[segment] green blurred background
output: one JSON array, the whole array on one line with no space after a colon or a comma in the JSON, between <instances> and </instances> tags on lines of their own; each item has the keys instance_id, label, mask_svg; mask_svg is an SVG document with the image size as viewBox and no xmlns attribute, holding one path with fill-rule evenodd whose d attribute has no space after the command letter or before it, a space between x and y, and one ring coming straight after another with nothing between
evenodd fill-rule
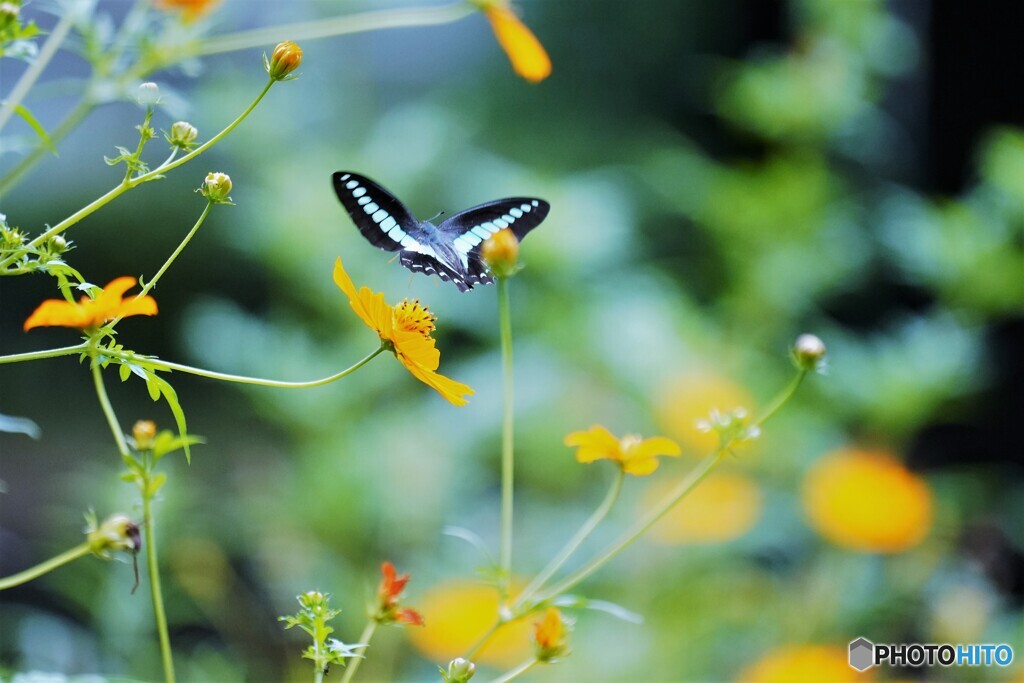
<instances>
[{"instance_id":1,"label":"green blurred background","mask_svg":"<svg viewBox=\"0 0 1024 683\"><path fill-rule=\"evenodd\" d=\"M199 215L204 201L192 192L209 170L230 173L236 207L218 208L156 291L160 316L121 323L120 342L137 351L225 372L297 380L329 375L373 349L374 342L329 278L338 255L354 279L396 300L420 296L437 314L443 372L477 389L467 408L453 408L386 357L337 384L301 392L231 386L185 375L171 376L194 432L208 438L191 462L164 460L170 479L158 508L171 633L182 681L306 680L301 640L274 620L295 609L294 595L313 588L334 594L340 639L356 640L384 558L413 573L406 604L452 578L471 580L482 559L470 545L441 534L446 524L468 527L497 547L501 391L495 288L460 294L452 286L409 273L363 240L333 196L329 174L347 168L378 179L423 218L511 194L544 197L552 214L522 245L525 270L513 283L518 466L515 569L525 577L541 568L601 499L611 468L576 464L563 435L599 422L614 432L673 435L686 451L650 479L630 479L620 506L586 549L595 552L630 525L650 485L681 477L702 453L685 397L740 396L756 412L790 376L787 349L799 332L816 332L830 348L828 374L812 379L757 443L726 465L757 485L752 522L735 538L697 542L641 541L582 586L581 592L645 616L637 625L595 611L578 611L571 658L530 675L548 681L727 680L783 644L845 645L859 634L878 642L1008 642L1024 657L1024 440L1017 428L1024 417L1024 141L1018 30L1024 8L902 2L580 1L519 3L521 14L551 53L554 75L537 86L516 78L479 14L453 24L306 41L299 80L278 85L237 131L197 161L130 193L72 229L69 259L93 283L155 271ZM80 542L81 511L138 513L135 490L116 479L121 465L84 368L68 358L0 367L0 412L34 419L43 438L0 433L0 575L10 574ZM84 560L0 596L0 668L149 678L160 669L145 586L132 596L130 566ZM804 473L825 452L863 446L892 452L929 483L935 518L924 541L900 554L872 554L836 547L810 527L800 494ZM101 161L117 144L133 147L142 110L123 98L99 109L0 202L10 224L38 232L102 194L121 178ZM198 59L155 75L167 102L153 118L156 129L187 118L204 139L230 121L263 86L260 49ZM20 328L38 302L56 294L52 279L39 275L1 281L0 351L14 353L75 343L73 330ZM409 3L227 2L207 18L213 34ZM433 680L437 663L409 645L406 632L388 628L376 637L361 680ZM59 122L88 67L71 49L59 55L27 104L47 128ZM112 400L125 426L145 417L171 427L165 405L150 402L141 383L118 384L110 373ZM996 680L1022 675L1015 670L941 670L941 680ZM24 64L0 60L0 92L8 93ZM55 21L42 1L22 10L47 28ZM97 13L118 22L129 5L101 1ZM935 671L888 671L902 679L939 680ZM0 158L0 172L18 163L17 138Z\"/></svg>"}]
</instances>

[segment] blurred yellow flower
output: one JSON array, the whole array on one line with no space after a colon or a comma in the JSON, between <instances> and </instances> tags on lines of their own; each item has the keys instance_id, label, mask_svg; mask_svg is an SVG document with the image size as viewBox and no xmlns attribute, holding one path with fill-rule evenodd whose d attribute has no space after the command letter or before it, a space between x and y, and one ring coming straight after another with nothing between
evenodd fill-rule
<instances>
[{"instance_id":1,"label":"blurred yellow flower","mask_svg":"<svg viewBox=\"0 0 1024 683\"><path fill-rule=\"evenodd\" d=\"M649 532L650 538L657 542L665 544L705 544L725 542L743 536L754 526L760 517L762 509L762 496L759 488L751 477L737 473L721 472L710 475L664 516ZM674 486L674 482L663 481L649 487L642 497L641 510L649 510L666 496Z\"/></svg>"},{"instance_id":2,"label":"blurred yellow flower","mask_svg":"<svg viewBox=\"0 0 1024 683\"><path fill-rule=\"evenodd\" d=\"M595 425L588 431L575 432L565 436L564 445L579 447L575 458L582 463L588 463L601 459L609 459L617 462L625 473L637 476L645 476L655 471L659 465L658 456L677 456L681 454L678 445L666 437L655 437L644 439L637 435L629 434L619 439L602 426Z\"/></svg>"},{"instance_id":3,"label":"blurred yellow flower","mask_svg":"<svg viewBox=\"0 0 1024 683\"><path fill-rule=\"evenodd\" d=\"M933 514L932 492L926 482L910 471L892 454L886 451L855 448L843 448L826 455L813 464L805 478L802 495L806 512L813 527L828 540L843 547L859 551L887 553L901 552L920 543L930 530Z\"/></svg>"},{"instance_id":4,"label":"blurred yellow flower","mask_svg":"<svg viewBox=\"0 0 1024 683\"><path fill-rule=\"evenodd\" d=\"M94 328L117 318L138 315L157 315L157 305L154 299L148 296L124 298L124 294L137 283L135 277L125 276L116 279L103 288L93 299L83 296L79 303L72 303L64 300L54 299L44 301L30 316L24 324L24 331L41 326L60 326L84 329Z\"/></svg>"},{"instance_id":5,"label":"blurred yellow flower","mask_svg":"<svg viewBox=\"0 0 1024 683\"><path fill-rule=\"evenodd\" d=\"M735 680L741 683L841 683L874 680L873 670L859 673L849 666L847 651L844 647L816 645L795 645L780 648L744 669Z\"/></svg>"},{"instance_id":6,"label":"blurred yellow flower","mask_svg":"<svg viewBox=\"0 0 1024 683\"><path fill-rule=\"evenodd\" d=\"M542 81L550 75L552 68L550 59L542 45L533 33L522 22L510 8L504 0L477 0L476 4L480 6L491 25L492 29L499 44L506 53L515 72L524 79L534 83Z\"/></svg>"},{"instance_id":7,"label":"blurred yellow flower","mask_svg":"<svg viewBox=\"0 0 1024 683\"><path fill-rule=\"evenodd\" d=\"M495 588L468 581L453 581L432 587L417 601L426 622L425 628L410 630L409 637L414 646L429 659L436 661L447 661L457 656L464 656L496 622L499 605L498 593ZM530 657L534 630L528 620L520 619L505 626L492 638L487 646L473 657L473 661L503 667L513 666Z\"/></svg>"},{"instance_id":8,"label":"blurred yellow flower","mask_svg":"<svg viewBox=\"0 0 1024 683\"><path fill-rule=\"evenodd\" d=\"M666 386L658 403L657 417L662 428L698 456L712 451L720 444L716 431L703 430L697 425L702 421L706 421L713 411L726 412L741 406L751 410L754 406L750 394L742 387L722 376L710 373L680 375Z\"/></svg>"},{"instance_id":9,"label":"blurred yellow flower","mask_svg":"<svg viewBox=\"0 0 1024 683\"><path fill-rule=\"evenodd\" d=\"M392 307L387 304L382 293L375 293L365 286L357 291L353 282L343 267L342 261L338 257L334 271L334 281L347 297L353 309L363 322L377 333L383 343L387 344L398 359L415 377L435 390L453 405L461 406L467 403L466 396L476 393L470 387L437 373L440 354L431 335L436 317L416 300L411 302L406 300Z\"/></svg>"}]
</instances>

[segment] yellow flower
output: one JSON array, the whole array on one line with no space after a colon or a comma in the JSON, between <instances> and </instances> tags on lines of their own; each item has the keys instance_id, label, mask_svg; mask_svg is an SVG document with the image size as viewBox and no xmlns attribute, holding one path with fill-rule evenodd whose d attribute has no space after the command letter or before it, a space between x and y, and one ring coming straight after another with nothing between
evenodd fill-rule
<instances>
[{"instance_id":1,"label":"yellow flower","mask_svg":"<svg viewBox=\"0 0 1024 683\"><path fill-rule=\"evenodd\" d=\"M138 315L151 316L157 314L157 303L149 295L124 299L125 292L136 284L136 278L126 276L115 279L104 288L92 299L83 296L78 304L63 300L53 299L44 301L30 316L24 324L24 331L41 326L60 326L84 329L94 328L117 318Z\"/></svg>"},{"instance_id":2,"label":"yellow flower","mask_svg":"<svg viewBox=\"0 0 1024 683\"><path fill-rule=\"evenodd\" d=\"M409 630L409 637L414 646L429 659L436 661L447 661L456 656L463 656L496 623L499 605L498 593L494 588L467 581L453 581L434 586L416 601L425 619L425 627ZM473 657L474 662L506 667L518 664L531 655L531 625L526 619L520 619L507 624L490 640L488 645Z\"/></svg>"},{"instance_id":3,"label":"yellow flower","mask_svg":"<svg viewBox=\"0 0 1024 683\"><path fill-rule=\"evenodd\" d=\"M546 662L568 655L568 651L566 626L558 609L553 607L548 607L541 621L534 623L534 639L537 659Z\"/></svg>"},{"instance_id":4,"label":"yellow flower","mask_svg":"<svg viewBox=\"0 0 1024 683\"><path fill-rule=\"evenodd\" d=\"M846 448L831 452L813 464L804 481L803 498L805 509L813 527L826 538L836 544L850 549L868 552L893 553L903 551L920 543L931 528L933 511L932 494L928 485L887 451Z\"/></svg>"},{"instance_id":5,"label":"yellow flower","mask_svg":"<svg viewBox=\"0 0 1024 683\"><path fill-rule=\"evenodd\" d=\"M848 665L848 654L844 648L832 646L812 645L791 645L779 649L744 669L736 679L740 683L819 683L825 681L832 683L853 683L857 681L874 680L873 671L857 672Z\"/></svg>"},{"instance_id":6,"label":"yellow flower","mask_svg":"<svg viewBox=\"0 0 1024 683\"><path fill-rule=\"evenodd\" d=\"M646 476L655 471L659 465L658 456L680 456L679 446L669 439L662 437L655 437L644 439L637 435L630 434L619 439L602 426L595 425L588 431L575 432L565 437L564 445L579 447L575 458L582 463L588 463L601 459L608 459L618 462L625 473L637 476Z\"/></svg>"},{"instance_id":7,"label":"yellow flower","mask_svg":"<svg viewBox=\"0 0 1024 683\"><path fill-rule=\"evenodd\" d=\"M522 22L503 0L477 0L479 5L490 23L498 43L506 53L515 72L524 79L534 83L540 82L550 75L552 68L550 59L542 45L533 33Z\"/></svg>"},{"instance_id":8,"label":"yellow flower","mask_svg":"<svg viewBox=\"0 0 1024 683\"><path fill-rule=\"evenodd\" d=\"M468 401L463 397L476 393L470 387L437 373L440 355L430 334L434 329L435 316L416 300L411 302L406 300L392 307L387 304L382 293L375 293L365 286L357 291L351 279L344 269L342 262L338 257L334 270L334 281L347 297L353 309L365 324L376 332L384 344L390 348L398 359L415 377L435 390L454 405L465 405Z\"/></svg>"},{"instance_id":9,"label":"yellow flower","mask_svg":"<svg viewBox=\"0 0 1024 683\"><path fill-rule=\"evenodd\" d=\"M721 375L708 373L681 375L666 387L658 404L658 419L662 429L699 455L709 452L719 445L719 435L713 430L704 430L698 425L709 418L713 411L726 412L738 407L753 408L751 397L744 388Z\"/></svg>"},{"instance_id":10,"label":"yellow flower","mask_svg":"<svg viewBox=\"0 0 1024 683\"><path fill-rule=\"evenodd\" d=\"M757 485L750 477L737 473L721 472L710 475L667 513L649 532L652 539L662 544L717 543L728 541L744 535L756 524L762 512L762 495ZM643 509L648 510L664 498L676 484L669 482L660 482L648 488L643 497Z\"/></svg>"}]
</instances>

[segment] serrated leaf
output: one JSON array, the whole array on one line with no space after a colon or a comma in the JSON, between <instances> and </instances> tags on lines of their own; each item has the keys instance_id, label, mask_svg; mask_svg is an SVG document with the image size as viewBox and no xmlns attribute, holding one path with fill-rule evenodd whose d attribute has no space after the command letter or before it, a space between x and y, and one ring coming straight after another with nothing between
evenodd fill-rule
<instances>
[{"instance_id":1,"label":"serrated leaf","mask_svg":"<svg viewBox=\"0 0 1024 683\"><path fill-rule=\"evenodd\" d=\"M190 444L194 442L190 440L188 435L185 415L183 410L180 405L176 392L168 382L159 377L154 374L152 377L159 385L159 390L163 395L175 419L179 434L183 441L182 446L184 449L187 462L190 464L191 460Z\"/></svg>"}]
</instances>

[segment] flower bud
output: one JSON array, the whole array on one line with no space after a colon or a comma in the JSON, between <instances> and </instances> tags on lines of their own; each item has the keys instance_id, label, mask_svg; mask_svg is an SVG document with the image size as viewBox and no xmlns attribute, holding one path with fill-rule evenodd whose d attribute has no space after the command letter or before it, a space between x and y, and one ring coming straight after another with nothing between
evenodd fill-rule
<instances>
[{"instance_id":1,"label":"flower bud","mask_svg":"<svg viewBox=\"0 0 1024 683\"><path fill-rule=\"evenodd\" d=\"M505 228L499 231L486 240L481 247L480 254L492 274L499 278L505 278L513 276L518 270L519 241L510 229Z\"/></svg>"},{"instance_id":2,"label":"flower bud","mask_svg":"<svg viewBox=\"0 0 1024 683\"><path fill-rule=\"evenodd\" d=\"M173 124L169 134L165 137L171 145L184 151L188 151L193 147L198 135L198 130L188 122L182 121L178 121Z\"/></svg>"},{"instance_id":3,"label":"flower bud","mask_svg":"<svg viewBox=\"0 0 1024 683\"><path fill-rule=\"evenodd\" d=\"M110 553L116 551L137 552L141 547L141 538L138 525L133 522L130 518L122 514L113 514L96 528L90 530L87 535L87 541L92 552L100 557L109 557Z\"/></svg>"},{"instance_id":4,"label":"flower bud","mask_svg":"<svg viewBox=\"0 0 1024 683\"><path fill-rule=\"evenodd\" d=\"M18 19L20 12L20 7L16 4L12 2L0 2L0 27L6 27Z\"/></svg>"},{"instance_id":5,"label":"flower bud","mask_svg":"<svg viewBox=\"0 0 1024 683\"><path fill-rule=\"evenodd\" d=\"M230 177L226 174L218 172L211 172L205 178L203 187L198 190L201 194L209 199L212 203L219 204L232 204L231 199L229 195L232 188L232 183Z\"/></svg>"},{"instance_id":6,"label":"flower bud","mask_svg":"<svg viewBox=\"0 0 1024 683\"><path fill-rule=\"evenodd\" d=\"M459 657L450 661L446 670L442 668L441 671L442 677L445 683L466 683L475 675L475 664L469 660Z\"/></svg>"},{"instance_id":7,"label":"flower bud","mask_svg":"<svg viewBox=\"0 0 1024 683\"><path fill-rule=\"evenodd\" d=\"M550 606L545 612L542 620L534 624L535 633L534 637L535 653L538 660L545 662L550 661L569 655L567 626L559 610Z\"/></svg>"},{"instance_id":8,"label":"flower bud","mask_svg":"<svg viewBox=\"0 0 1024 683\"><path fill-rule=\"evenodd\" d=\"M814 334L802 334L796 340L791 352L793 360L799 368L805 371L819 371L823 369L827 351L824 342Z\"/></svg>"},{"instance_id":9,"label":"flower bud","mask_svg":"<svg viewBox=\"0 0 1024 683\"><path fill-rule=\"evenodd\" d=\"M136 97L138 104L145 106L152 106L158 104L160 100L160 90L156 83L151 82L147 82L142 84L138 87Z\"/></svg>"},{"instance_id":10,"label":"flower bud","mask_svg":"<svg viewBox=\"0 0 1024 683\"><path fill-rule=\"evenodd\" d=\"M135 448L140 451L149 450L152 448L154 439L156 434L156 426L154 422L150 420L139 420L134 425L132 431L132 436L135 443Z\"/></svg>"},{"instance_id":11,"label":"flower bud","mask_svg":"<svg viewBox=\"0 0 1024 683\"><path fill-rule=\"evenodd\" d=\"M48 241L49 252L53 255L59 255L65 252L68 247L68 242L62 235L56 235Z\"/></svg>"},{"instance_id":12,"label":"flower bud","mask_svg":"<svg viewBox=\"0 0 1024 683\"><path fill-rule=\"evenodd\" d=\"M303 52L299 46L290 41L284 41L276 46L269 60L264 55L264 65L267 72L272 79L277 81L284 80L301 64Z\"/></svg>"}]
</instances>

